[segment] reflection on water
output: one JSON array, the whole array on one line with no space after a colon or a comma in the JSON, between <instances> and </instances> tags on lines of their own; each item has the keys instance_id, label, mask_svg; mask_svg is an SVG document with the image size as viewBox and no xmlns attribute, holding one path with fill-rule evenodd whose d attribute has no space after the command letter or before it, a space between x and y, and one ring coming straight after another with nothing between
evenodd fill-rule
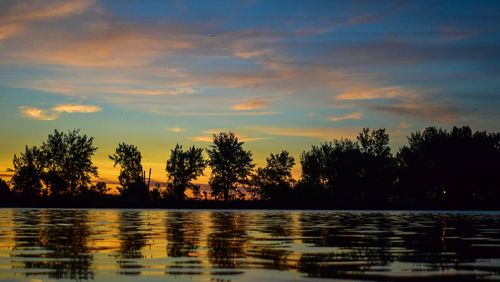
<instances>
[{"instance_id":1,"label":"reflection on water","mask_svg":"<svg viewBox=\"0 0 500 282\"><path fill-rule=\"evenodd\" d=\"M302 211L166 211L144 210L92 210L0 209L0 280L18 281L37 280L145 280L197 280L230 281L279 280L283 281L325 278L337 278L351 280L381 280L500 280L500 213L458 212L376 212Z\"/></svg>"}]
</instances>

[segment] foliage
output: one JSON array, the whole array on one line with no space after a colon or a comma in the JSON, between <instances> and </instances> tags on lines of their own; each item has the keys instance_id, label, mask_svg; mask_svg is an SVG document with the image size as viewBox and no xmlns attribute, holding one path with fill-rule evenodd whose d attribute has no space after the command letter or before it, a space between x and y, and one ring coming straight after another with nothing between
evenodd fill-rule
<instances>
[{"instance_id":1,"label":"foliage","mask_svg":"<svg viewBox=\"0 0 500 282\"><path fill-rule=\"evenodd\" d=\"M94 166L91 159L97 149L93 144L93 138L85 135L80 135L78 130L75 129L66 133L55 130L53 134L49 134L47 141L43 143L41 148L45 170L44 176L44 180L52 195L77 195L88 188L91 181L91 177L98 175L96 166Z\"/></svg>"},{"instance_id":2,"label":"foliage","mask_svg":"<svg viewBox=\"0 0 500 282\"><path fill-rule=\"evenodd\" d=\"M307 196L306 187L312 187L312 197L329 197L354 201L376 201L381 202L386 201L395 181L394 167L395 162L389 148L389 137L383 129L371 131L367 127L359 133L356 141L345 139L336 140L316 146L312 146L311 150L303 153L301 157L302 173L302 179L299 191Z\"/></svg>"},{"instance_id":3,"label":"foliage","mask_svg":"<svg viewBox=\"0 0 500 282\"><path fill-rule=\"evenodd\" d=\"M177 200L183 200L185 196L185 189L191 189L195 194L199 193L200 186L192 183L192 181L202 175L207 163L203 156L203 149L192 146L188 150L184 151L181 145L176 144L176 146L171 152L170 158L166 164L166 169L169 185L172 187L174 196Z\"/></svg>"},{"instance_id":4,"label":"foliage","mask_svg":"<svg viewBox=\"0 0 500 282\"><path fill-rule=\"evenodd\" d=\"M110 190L111 189L107 187L106 183L102 181L99 181L93 185L90 186L88 192L90 194L97 196L103 196L107 194Z\"/></svg>"},{"instance_id":5,"label":"foliage","mask_svg":"<svg viewBox=\"0 0 500 282\"><path fill-rule=\"evenodd\" d=\"M263 168L258 168L252 178L250 191L255 198L259 198L265 200L279 200L289 194L294 183L292 176L292 169L295 164L294 158L286 151L283 151L278 154L272 154L266 159L267 165Z\"/></svg>"},{"instance_id":6,"label":"foliage","mask_svg":"<svg viewBox=\"0 0 500 282\"><path fill-rule=\"evenodd\" d=\"M222 132L217 135L213 134L213 145L209 146L212 148L207 150L209 158L209 164L212 170L212 174L209 182L213 196L218 197L222 194L225 202L229 201L229 192L238 192L237 185L243 185L248 184L249 180L248 178L251 174L254 165L252 162L252 153L243 149L243 142L239 142L237 137L231 132Z\"/></svg>"},{"instance_id":7,"label":"foliage","mask_svg":"<svg viewBox=\"0 0 500 282\"><path fill-rule=\"evenodd\" d=\"M487 200L498 197L498 190L500 186L500 180L496 175L500 169L500 134L496 133L478 132L473 133L467 125L461 128L455 127L450 132L432 127L428 127L424 131L412 133L408 139L408 145L402 147L397 156L399 163L399 186L401 196L420 201L439 201L452 202L464 204L472 200Z\"/></svg>"},{"instance_id":8,"label":"foliage","mask_svg":"<svg viewBox=\"0 0 500 282\"><path fill-rule=\"evenodd\" d=\"M13 160L13 169L9 169L7 170L14 173L10 181L12 185L13 192L20 193L26 196L34 197L33 196L41 195L43 187L42 181L44 177L44 169L43 152L38 148L25 146L25 152L17 156L15 153Z\"/></svg>"},{"instance_id":9,"label":"foliage","mask_svg":"<svg viewBox=\"0 0 500 282\"><path fill-rule=\"evenodd\" d=\"M10 193L10 189L8 184L4 179L0 178L0 195L2 198L7 197Z\"/></svg>"},{"instance_id":10,"label":"foliage","mask_svg":"<svg viewBox=\"0 0 500 282\"><path fill-rule=\"evenodd\" d=\"M121 187L117 188L122 196L133 197L139 197L143 198L147 196L148 191L143 176L143 168L141 164L142 157L140 152L136 146L123 143L120 143L116 149L115 153L108 156L114 162L114 166L118 165L121 167L119 176L119 180Z\"/></svg>"}]
</instances>

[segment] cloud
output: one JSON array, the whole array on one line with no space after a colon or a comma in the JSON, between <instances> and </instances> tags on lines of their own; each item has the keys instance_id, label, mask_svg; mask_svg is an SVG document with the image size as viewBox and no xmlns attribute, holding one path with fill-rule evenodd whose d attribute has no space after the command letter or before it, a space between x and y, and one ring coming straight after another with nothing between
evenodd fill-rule
<instances>
[{"instance_id":1,"label":"cloud","mask_svg":"<svg viewBox=\"0 0 500 282\"><path fill-rule=\"evenodd\" d=\"M381 98L385 99L390 98L403 97L413 95L413 93L400 87L375 87L371 88L365 87L367 88L359 88L351 89L336 96L336 100L362 100L381 99Z\"/></svg>"},{"instance_id":2,"label":"cloud","mask_svg":"<svg viewBox=\"0 0 500 282\"><path fill-rule=\"evenodd\" d=\"M459 116L465 113L459 109L452 104L445 102L434 102L418 101L410 102L412 101L407 101L392 105L376 105L371 108L376 110L394 115L401 116L412 117L423 120L428 120L440 122L444 123L448 123L456 120L458 116Z\"/></svg>"},{"instance_id":3,"label":"cloud","mask_svg":"<svg viewBox=\"0 0 500 282\"><path fill-rule=\"evenodd\" d=\"M151 110L150 112L155 114L169 116L265 116L278 114L278 112L268 111L252 111L246 112L248 111L236 112L214 112L198 111L200 112L174 111L166 112L163 110Z\"/></svg>"},{"instance_id":4,"label":"cloud","mask_svg":"<svg viewBox=\"0 0 500 282\"><path fill-rule=\"evenodd\" d=\"M258 109L267 107L268 105L267 101L262 99L248 99L248 100L242 103L237 104L233 105L232 109L239 111L245 111Z\"/></svg>"},{"instance_id":5,"label":"cloud","mask_svg":"<svg viewBox=\"0 0 500 282\"><path fill-rule=\"evenodd\" d=\"M329 119L334 122L338 122L348 120L358 120L362 118L363 116L364 115L360 112L355 112L344 115L338 116L331 116Z\"/></svg>"},{"instance_id":6,"label":"cloud","mask_svg":"<svg viewBox=\"0 0 500 282\"><path fill-rule=\"evenodd\" d=\"M58 116L56 114L50 113L42 109L34 107L29 107L21 106L19 108L23 116L32 119L47 121L57 119Z\"/></svg>"},{"instance_id":7,"label":"cloud","mask_svg":"<svg viewBox=\"0 0 500 282\"><path fill-rule=\"evenodd\" d=\"M57 113L93 113L102 111L102 108L97 106L91 105L71 104L61 104L55 106L51 108L51 110Z\"/></svg>"},{"instance_id":8,"label":"cloud","mask_svg":"<svg viewBox=\"0 0 500 282\"><path fill-rule=\"evenodd\" d=\"M345 138L355 138L360 130L352 128L321 128L299 127L272 127L258 126L251 128L257 133L261 133L272 136L298 137L303 138L308 138L317 139L325 141L336 139Z\"/></svg>"},{"instance_id":9,"label":"cloud","mask_svg":"<svg viewBox=\"0 0 500 282\"><path fill-rule=\"evenodd\" d=\"M89 6L95 2L94 0L74 0L70 1L60 0L50 0L44 1L29 0L25 1L21 1L5 10L2 16L5 21L20 21L43 20L64 17L71 15L80 13L86 10Z\"/></svg>"},{"instance_id":10,"label":"cloud","mask_svg":"<svg viewBox=\"0 0 500 282\"><path fill-rule=\"evenodd\" d=\"M7 24L1 25L1 21L0 23L0 40L2 40L18 32L23 29L23 26L19 24Z\"/></svg>"},{"instance_id":11,"label":"cloud","mask_svg":"<svg viewBox=\"0 0 500 282\"><path fill-rule=\"evenodd\" d=\"M173 128L168 128L169 131L173 132L178 133L184 130L183 128L177 127L171 127Z\"/></svg>"},{"instance_id":12,"label":"cloud","mask_svg":"<svg viewBox=\"0 0 500 282\"><path fill-rule=\"evenodd\" d=\"M39 1L33 0L27 0L25 1L19 1L13 5L2 7L2 11L0 11L0 40L3 40L24 30L35 21L50 20L64 17L81 13L87 10L95 1L93 0L76 0L72 1L56 0Z\"/></svg>"},{"instance_id":13,"label":"cloud","mask_svg":"<svg viewBox=\"0 0 500 282\"><path fill-rule=\"evenodd\" d=\"M399 124L399 128L404 129L406 129L412 127L412 125L410 123L406 122L400 122Z\"/></svg>"},{"instance_id":14,"label":"cloud","mask_svg":"<svg viewBox=\"0 0 500 282\"><path fill-rule=\"evenodd\" d=\"M41 120L45 121L54 120L58 119L61 114L70 113L93 113L102 111L102 108L92 105L70 104L60 104L50 108L49 110L45 110L40 108L23 106L19 107L21 114L25 117L32 119Z\"/></svg>"}]
</instances>

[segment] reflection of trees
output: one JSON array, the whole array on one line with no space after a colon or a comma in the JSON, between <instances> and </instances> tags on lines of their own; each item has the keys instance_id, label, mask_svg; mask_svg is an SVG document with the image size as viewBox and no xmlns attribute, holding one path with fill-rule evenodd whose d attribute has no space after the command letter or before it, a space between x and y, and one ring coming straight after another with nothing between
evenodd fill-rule
<instances>
[{"instance_id":1,"label":"reflection of trees","mask_svg":"<svg viewBox=\"0 0 500 282\"><path fill-rule=\"evenodd\" d=\"M291 225L293 221L290 213L286 212L267 212L263 214L261 221L262 221L263 231L274 237L289 237L292 233L292 227Z\"/></svg>"},{"instance_id":2,"label":"reflection of trees","mask_svg":"<svg viewBox=\"0 0 500 282\"><path fill-rule=\"evenodd\" d=\"M291 225L293 221L289 213L285 212L265 212L259 219L260 228L264 233L270 235L268 239L266 235L265 241L272 241L270 242L262 243L258 241L250 245L247 251L247 256L264 260L262 263L265 268L272 269L286 270L290 268L291 264L288 260L288 258L293 252L292 250L284 249L282 244L293 241L289 238L282 238L284 237L288 237L292 235L292 227Z\"/></svg>"},{"instance_id":3,"label":"reflection of trees","mask_svg":"<svg viewBox=\"0 0 500 282\"><path fill-rule=\"evenodd\" d=\"M313 244L314 246L329 247L334 247L336 251L325 253L305 253L301 255L299 262L299 271L304 272L311 276L341 278L350 275L361 275L374 266L384 266L395 260L391 248L391 238L393 235L390 221L382 214L367 214L355 215L347 213L334 215L330 214L303 214L301 219L304 239L304 243Z\"/></svg>"},{"instance_id":4,"label":"reflection of trees","mask_svg":"<svg viewBox=\"0 0 500 282\"><path fill-rule=\"evenodd\" d=\"M166 233L168 242L167 245L167 253L169 257L192 257L194 251L199 247L199 240L198 235L201 231L201 223L196 212L171 212L167 214L166 221Z\"/></svg>"},{"instance_id":5,"label":"reflection of trees","mask_svg":"<svg viewBox=\"0 0 500 282\"><path fill-rule=\"evenodd\" d=\"M135 271L123 271L121 274L137 275L141 273L142 264L141 266L137 260L143 258L142 250L147 244L149 233L144 229L140 211L121 211L119 215L119 228L118 226L119 233L120 247L116 256L118 265L122 270L131 269Z\"/></svg>"},{"instance_id":6,"label":"reflection of trees","mask_svg":"<svg viewBox=\"0 0 500 282\"><path fill-rule=\"evenodd\" d=\"M304 272L311 276L337 278L362 278L367 279L368 272L392 271L391 262L409 263L424 271L443 271L475 268L464 263L474 262L478 259L494 259L498 257L497 249L487 247L492 238L500 239L500 235L481 234L481 226L494 230L498 229L500 225L499 220L488 220L480 216L462 215L412 213L408 214L366 213L357 214L355 213L325 214L303 213L301 219L304 238L303 242L314 246L333 247L335 251L326 253L303 253L299 261L299 271ZM384 279L379 274L376 279ZM374 266L382 267L377 270ZM429 276L430 280L436 276Z\"/></svg>"},{"instance_id":7,"label":"reflection of trees","mask_svg":"<svg viewBox=\"0 0 500 282\"><path fill-rule=\"evenodd\" d=\"M87 223L87 211L79 210L45 210L41 216L40 211L34 210L16 210L14 218L15 245L14 249L20 253L14 252L16 259L20 259L20 265L16 265L16 267L27 269L41 269L48 270L48 278L81 280L93 278L93 273L90 269L93 258L89 252L88 243L88 239L90 232ZM27 272L27 276L32 275Z\"/></svg>"},{"instance_id":8,"label":"reflection of trees","mask_svg":"<svg viewBox=\"0 0 500 282\"><path fill-rule=\"evenodd\" d=\"M404 237L404 247L412 251L404 254L398 259L402 261L423 263L428 267L433 270L455 268L457 263L470 262L475 261L476 258L483 258L482 249L472 248L471 243L461 238L473 238L479 234L477 228L469 218L459 216L449 217L445 215L443 216L429 215L423 216L421 214L419 220L426 224L416 225L411 227L409 235ZM411 222L416 220L415 215L405 218L406 221ZM459 235L459 237L454 237L454 235Z\"/></svg>"},{"instance_id":9,"label":"reflection of trees","mask_svg":"<svg viewBox=\"0 0 500 282\"><path fill-rule=\"evenodd\" d=\"M245 257L245 244L247 240L245 227L245 213L223 212L211 212L211 218L213 227L212 228L213 232L208 235L208 254L210 263L217 268L234 268L238 267L238 259Z\"/></svg>"}]
</instances>

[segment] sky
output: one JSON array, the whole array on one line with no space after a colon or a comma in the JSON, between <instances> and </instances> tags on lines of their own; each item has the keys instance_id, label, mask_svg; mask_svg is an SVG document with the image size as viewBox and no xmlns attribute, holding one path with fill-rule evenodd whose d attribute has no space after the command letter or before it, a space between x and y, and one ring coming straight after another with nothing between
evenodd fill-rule
<instances>
[{"instance_id":1,"label":"sky","mask_svg":"<svg viewBox=\"0 0 500 282\"><path fill-rule=\"evenodd\" d=\"M258 166L264 165L268 154L287 150L299 161L300 153L314 145L337 138L354 138L363 127L387 129L394 152L404 144L409 133L432 125L450 129L453 125L470 125L475 130L500 131L500 1L294 1L290 0L236 1L161 1L33 0L15 1L0 1L0 176L6 176L14 153L22 152L25 145L40 145L54 129L67 130L77 128L93 138L98 149L94 158L102 180L115 182L119 171L108 157L120 142L137 145L143 156L143 167L152 169L153 180L165 181L165 162L176 143L188 146L209 147L213 133L232 130L252 153ZM294 168L294 176L300 176L300 165ZM208 175L197 180L206 184Z\"/></svg>"}]
</instances>

